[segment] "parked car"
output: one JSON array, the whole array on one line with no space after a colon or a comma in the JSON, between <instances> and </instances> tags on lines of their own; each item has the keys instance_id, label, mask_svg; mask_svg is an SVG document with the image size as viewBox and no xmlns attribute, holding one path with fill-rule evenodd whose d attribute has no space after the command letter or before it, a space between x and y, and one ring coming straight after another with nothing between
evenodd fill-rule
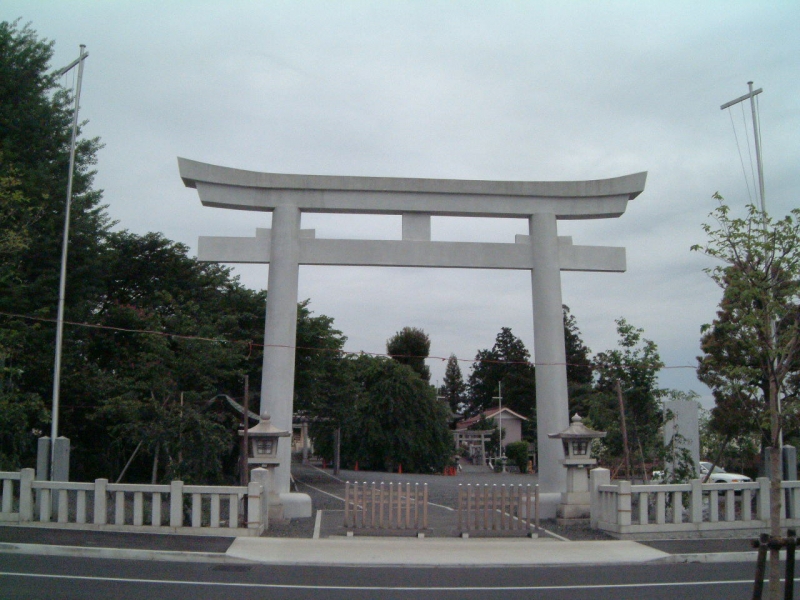
<instances>
[{"instance_id":1,"label":"parked car","mask_svg":"<svg viewBox=\"0 0 800 600\"><path fill-rule=\"evenodd\" d=\"M726 471L722 467L716 466L708 480L709 483L731 483L750 482L753 480L745 475L734 473L730 473ZM699 463L699 479L704 480L713 464L704 460ZM652 479L653 483L663 483L665 476L664 471L653 471Z\"/></svg>"},{"instance_id":2,"label":"parked car","mask_svg":"<svg viewBox=\"0 0 800 600\"><path fill-rule=\"evenodd\" d=\"M752 482L751 478L741 474L727 472L721 467L715 466L708 480L711 483L729 483ZM711 462L701 461L700 463L699 470L701 479L705 479L705 478L712 466Z\"/></svg>"}]
</instances>

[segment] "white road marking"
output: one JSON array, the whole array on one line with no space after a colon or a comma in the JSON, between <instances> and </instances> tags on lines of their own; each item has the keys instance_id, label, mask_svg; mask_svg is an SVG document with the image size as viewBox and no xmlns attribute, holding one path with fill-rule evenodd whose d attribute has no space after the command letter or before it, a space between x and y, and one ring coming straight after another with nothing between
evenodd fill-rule
<instances>
[{"instance_id":1,"label":"white road marking","mask_svg":"<svg viewBox=\"0 0 800 600\"><path fill-rule=\"evenodd\" d=\"M179 580L146 579L138 578L104 577L11 572L0 572L0 576L7 577L85 581L97 581L113 583L121 583L206 586L217 587L320 590L359 591L408 591L412 592L431 591L542 591L616 589L624 588L656 588L753 584L752 579L740 580L731 580L671 582L618 583L578 585L518 586L365 586L253 583ZM799 577L794 581L800 581Z\"/></svg>"}]
</instances>

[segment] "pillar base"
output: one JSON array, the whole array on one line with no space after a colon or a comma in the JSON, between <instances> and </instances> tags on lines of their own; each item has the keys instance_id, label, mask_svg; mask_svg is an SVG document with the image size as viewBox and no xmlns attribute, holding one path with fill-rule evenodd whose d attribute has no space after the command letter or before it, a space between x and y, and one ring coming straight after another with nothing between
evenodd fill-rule
<instances>
[{"instance_id":1,"label":"pillar base","mask_svg":"<svg viewBox=\"0 0 800 600\"><path fill-rule=\"evenodd\" d=\"M313 513L313 508L311 499L308 494L287 492L274 495L270 494L270 503L269 510L270 520L276 520L280 521L298 518L310 518Z\"/></svg>"}]
</instances>

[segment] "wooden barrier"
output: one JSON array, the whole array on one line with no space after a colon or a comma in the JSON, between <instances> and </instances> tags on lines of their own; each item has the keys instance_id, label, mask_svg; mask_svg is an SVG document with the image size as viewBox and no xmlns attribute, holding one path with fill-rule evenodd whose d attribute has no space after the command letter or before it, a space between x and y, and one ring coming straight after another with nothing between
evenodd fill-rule
<instances>
[{"instance_id":1,"label":"wooden barrier","mask_svg":"<svg viewBox=\"0 0 800 600\"><path fill-rule=\"evenodd\" d=\"M422 534L428 531L428 484L408 483L362 483L346 481L345 490L344 528L351 534L356 532L367 533Z\"/></svg>"},{"instance_id":2,"label":"wooden barrier","mask_svg":"<svg viewBox=\"0 0 800 600\"><path fill-rule=\"evenodd\" d=\"M521 536L525 535L536 537L539 528L538 505L538 486L524 485L463 485L459 486L458 507L458 520L456 534L463 537L474 536ZM535 532L531 527L533 522Z\"/></svg>"}]
</instances>

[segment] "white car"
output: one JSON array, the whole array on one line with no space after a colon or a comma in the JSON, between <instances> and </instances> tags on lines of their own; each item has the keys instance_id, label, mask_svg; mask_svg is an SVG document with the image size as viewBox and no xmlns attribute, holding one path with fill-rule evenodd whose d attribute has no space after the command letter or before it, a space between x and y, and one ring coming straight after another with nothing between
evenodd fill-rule
<instances>
[{"instance_id":1,"label":"white car","mask_svg":"<svg viewBox=\"0 0 800 600\"><path fill-rule=\"evenodd\" d=\"M715 466L707 482L714 483L731 483L750 482L753 480L745 475L734 473L728 473L722 467ZM700 478L704 480L712 466L710 462L701 461L699 468Z\"/></svg>"}]
</instances>

